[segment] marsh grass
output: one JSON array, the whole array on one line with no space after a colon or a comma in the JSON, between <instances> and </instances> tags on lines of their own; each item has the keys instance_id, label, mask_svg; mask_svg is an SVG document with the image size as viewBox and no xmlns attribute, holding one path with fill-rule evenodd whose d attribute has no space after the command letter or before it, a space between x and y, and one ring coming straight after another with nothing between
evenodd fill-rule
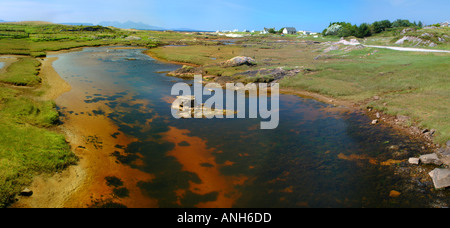
<instances>
[{"instance_id":1,"label":"marsh grass","mask_svg":"<svg viewBox=\"0 0 450 228\"><path fill-rule=\"evenodd\" d=\"M38 101L28 97L29 95L19 89L10 88L0 85L0 207L5 207L13 200L14 196L20 192L24 187L30 184L34 176L43 173L52 173L60 171L72 164L76 163L77 159L68 146L63 135L56 133L48 128L54 126L57 121L59 116L52 101Z\"/></svg>"},{"instance_id":2,"label":"marsh grass","mask_svg":"<svg viewBox=\"0 0 450 228\"><path fill-rule=\"evenodd\" d=\"M0 75L0 81L3 82L20 86L30 86L35 85L41 82L41 78L38 76L39 72L39 68L41 64L39 61L34 58L26 57L24 57L13 63L6 69L6 73Z\"/></svg>"}]
</instances>

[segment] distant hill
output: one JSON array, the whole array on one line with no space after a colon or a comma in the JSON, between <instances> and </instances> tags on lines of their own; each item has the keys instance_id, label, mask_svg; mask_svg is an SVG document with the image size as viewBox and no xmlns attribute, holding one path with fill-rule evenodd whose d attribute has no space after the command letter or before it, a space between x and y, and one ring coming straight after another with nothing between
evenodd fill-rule
<instances>
[{"instance_id":1,"label":"distant hill","mask_svg":"<svg viewBox=\"0 0 450 228\"><path fill-rule=\"evenodd\" d=\"M90 23L59 23L63 25L80 26L78 25L87 26L94 26L94 24Z\"/></svg>"},{"instance_id":2,"label":"distant hill","mask_svg":"<svg viewBox=\"0 0 450 228\"><path fill-rule=\"evenodd\" d=\"M118 28L126 29L130 29L149 30L167 30L161 27L153 26L139 22L135 22L129 21L122 23L114 21L103 21L105 22L100 22L99 25L104 26L110 26Z\"/></svg>"},{"instance_id":3,"label":"distant hill","mask_svg":"<svg viewBox=\"0 0 450 228\"><path fill-rule=\"evenodd\" d=\"M55 23L43 21L21 21L17 22L6 22L12 24L28 25L40 25L53 24ZM3 23L5 23L4 21Z\"/></svg>"}]
</instances>

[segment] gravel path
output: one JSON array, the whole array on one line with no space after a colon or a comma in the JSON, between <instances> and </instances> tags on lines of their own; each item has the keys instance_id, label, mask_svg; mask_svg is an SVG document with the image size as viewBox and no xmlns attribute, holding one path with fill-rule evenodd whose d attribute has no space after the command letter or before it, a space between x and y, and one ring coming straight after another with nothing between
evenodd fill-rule
<instances>
[{"instance_id":1,"label":"gravel path","mask_svg":"<svg viewBox=\"0 0 450 228\"><path fill-rule=\"evenodd\" d=\"M426 52L443 53L450 53L450 51L448 50L442 50L430 49L412 48L401 47L383 46L367 45L363 45L367 47L380 48L388 49L400 51L418 52Z\"/></svg>"}]
</instances>

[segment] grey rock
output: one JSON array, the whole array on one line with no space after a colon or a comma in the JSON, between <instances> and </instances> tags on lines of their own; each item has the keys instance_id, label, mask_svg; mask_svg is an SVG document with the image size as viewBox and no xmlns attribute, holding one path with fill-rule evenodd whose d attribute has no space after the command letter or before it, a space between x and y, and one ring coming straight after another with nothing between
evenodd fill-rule
<instances>
[{"instance_id":1,"label":"grey rock","mask_svg":"<svg viewBox=\"0 0 450 228\"><path fill-rule=\"evenodd\" d=\"M381 115L378 111L376 114L376 118L379 118L377 119L381 118Z\"/></svg>"},{"instance_id":2,"label":"grey rock","mask_svg":"<svg viewBox=\"0 0 450 228\"><path fill-rule=\"evenodd\" d=\"M450 170L448 169L436 169L429 173L429 174L433 181L434 185L436 189L440 189L448 187L450 187Z\"/></svg>"},{"instance_id":3,"label":"grey rock","mask_svg":"<svg viewBox=\"0 0 450 228\"><path fill-rule=\"evenodd\" d=\"M373 120L371 124L374 125L378 123L379 121L376 119L377 120Z\"/></svg>"},{"instance_id":4,"label":"grey rock","mask_svg":"<svg viewBox=\"0 0 450 228\"><path fill-rule=\"evenodd\" d=\"M250 66L255 65L257 64L255 60L253 58L242 56L238 56L224 62L221 64L227 67L234 67L244 65L248 65Z\"/></svg>"},{"instance_id":5,"label":"grey rock","mask_svg":"<svg viewBox=\"0 0 450 228\"><path fill-rule=\"evenodd\" d=\"M411 32L415 30L412 28L406 28L402 30L401 34L403 35L407 33L407 32Z\"/></svg>"},{"instance_id":6,"label":"grey rock","mask_svg":"<svg viewBox=\"0 0 450 228\"><path fill-rule=\"evenodd\" d=\"M442 156L450 156L450 148L446 147L448 148L443 147L438 149L437 148L436 153Z\"/></svg>"},{"instance_id":7,"label":"grey rock","mask_svg":"<svg viewBox=\"0 0 450 228\"><path fill-rule=\"evenodd\" d=\"M420 156L419 158L421 163L426 164L431 164L438 165L438 166L443 164L441 160L438 158L437 154L433 153L434 154L429 154Z\"/></svg>"},{"instance_id":8,"label":"grey rock","mask_svg":"<svg viewBox=\"0 0 450 228\"><path fill-rule=\"evenodd\" d=\"M408 162L411 164L418 165L419 165L420 161L420 159L418 158L409 158Z\"/></svg>"},{"instance_id":9,"label":"grey rock","mask_svg":"<svg viewBox=\"0 0 450 228\"><path fill-rule=\"evenodd\" d=\"M438 45L435 43L431 42L429 45L429 47L436 47Z\"/></svg>"},{"instance_id":10,"label":"grey rock","mask_svg":"<svg viewBox=\"0 0 450 228\"><path fill-rule=\"evenodd\" d=\"M335 45L333 45L329 47L324 50L323 53L325 53L336 50L339 50L339 46Z\"/></svg>"},{"instance_id":11,"label":"grey rock","mask_svg":"<svg viewBox=\"0 0 450 228\"><path fill-rule=\"evenodd\" d=\"M446 142L446 145L449 149L450 148L450 140Z\"/></svg>"},{"instance_id":12,"label":"grey rock","mask_svg":"<svg viewBox=\"0 0 450 228\"><path fill-rule=\"evenodd\" d=\"M398 121L403 122L407 122L410 118L406 116L400 115L398 115L397 118Z\"/></svg>"},{"instance_id":13,"label":"grey rock","mask_svg":"<svg viewBox=\"0 0 450 228\"><path fill-rule=\"evenodd\" d=\"M135 36L128 36L128 37L124 39L126 40L131 41L135 41L143 39L142 38Z\"/></svg>"}]
</instances>

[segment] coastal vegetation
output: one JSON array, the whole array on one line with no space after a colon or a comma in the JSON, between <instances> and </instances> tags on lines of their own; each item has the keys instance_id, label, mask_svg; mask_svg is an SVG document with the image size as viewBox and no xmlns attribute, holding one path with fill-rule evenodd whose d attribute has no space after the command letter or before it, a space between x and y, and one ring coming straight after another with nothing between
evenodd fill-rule
<instances>
[{"instance_id":1,"label":"coastal vegetation","mask_svg":"<svg viewBox=\"0 0 450 228\"><path fill-rule=\"evenodd\" d=\"M413 23L408 20L399 19L393 22L386 20L380 21L376 21L371 24L363 23L358 26L350 23L344 22L338 22L330 23L330 26L321 33L325 36L334 36L345 37L354 36L360 38L368 37L376 34L388 31L400 31L405 28L412 28L419 29L423 27L423 22L415 22Z\"/></svg>"}]
</instances>

